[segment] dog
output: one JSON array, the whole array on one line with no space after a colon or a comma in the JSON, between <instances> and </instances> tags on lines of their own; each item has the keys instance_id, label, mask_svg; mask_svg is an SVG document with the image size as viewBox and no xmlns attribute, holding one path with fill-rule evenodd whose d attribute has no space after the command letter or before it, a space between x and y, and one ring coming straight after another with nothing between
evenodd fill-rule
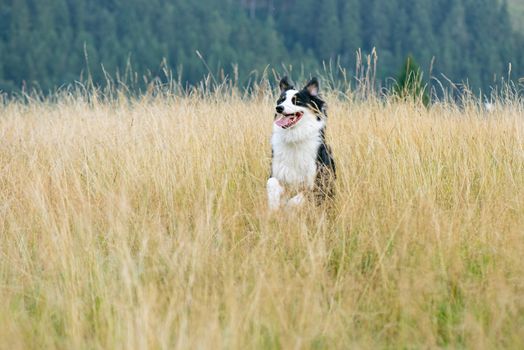
<instances>
[{"instance_id":1,"label":"dog","mask_svg":"<svg viewBox=\"0 0 524 350\"><path fill-rule=\"evenodd\" d=\"M276 111L273 124L273 130L271 140L272 157L271 164L271 175L267 183L268 204L271 211L279 210L283 206L288 208L301 206L309 198L313 197L317 205L324 203L329 198L334 198L334 183L336 175L336 168L331 149L326 143L325 133L327 117L325 101L319 96L319 81L315 78L311 79L302 90L296 90L289 81L287 77L283 77L279 84L281 94L277 102Z\"/></svg>"}]
</instances>

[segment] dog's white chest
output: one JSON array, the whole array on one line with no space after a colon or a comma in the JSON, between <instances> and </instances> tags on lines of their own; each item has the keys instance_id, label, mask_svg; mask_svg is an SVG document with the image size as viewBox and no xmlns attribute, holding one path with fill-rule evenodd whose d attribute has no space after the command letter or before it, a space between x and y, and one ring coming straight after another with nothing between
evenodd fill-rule
<instances>
[{"instance_id":1,"label":"dog's white chest","mask_svg":"<svg viewBox=\"0 0 524 350\"><path fill-rule=\"evenodd\" d=\"M314 185L317 169L316 157L320 143L319 138L314 138L296 143L286 143L278 137L280 135L274 135L272 142L273 149L272 176L284 184L295 187L305 186L311 189Z\"/></svg>"}]
</instances>

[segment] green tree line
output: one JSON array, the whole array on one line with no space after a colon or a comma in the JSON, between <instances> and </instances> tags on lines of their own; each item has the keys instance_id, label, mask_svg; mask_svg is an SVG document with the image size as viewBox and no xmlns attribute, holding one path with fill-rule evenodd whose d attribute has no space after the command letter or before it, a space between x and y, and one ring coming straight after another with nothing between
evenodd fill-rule
<instances>
[{"instance_id":1,"label":"green tree line","mask_svg":"<svg viewBox=\"0 0 524 350\"><path fill-rule=\"evenodd\" d=\"M91 74L95 82L104 82L104 72L123 75L131 65L133 71L154 76L161 74L163 60L185 82L196 82L211 70L233 76L237 70L240 83L248 82L254 71L260 72L268 66L278 69L291 66L309 72L316 72L325 61L334 60L351 71L355 64L355 53L360 47L365 54L376 47L379 55L378 77L384 79L396 74L407 56L412 54L427 72L434 57L433 75L438 76L442 73L455 82L467 81L475 88L489 88L498 77L506 75L511 62L515 78L524 75L524 37L512 27L506 0L325 0L321 2L312 0L202 0L198 1L174 0L0 0L0 90L11 91L24 86L38 86L44 90L52 89L79 79L81 74ZM206 64L195 54L198 49Z\"/></svg>"}]
</instances>

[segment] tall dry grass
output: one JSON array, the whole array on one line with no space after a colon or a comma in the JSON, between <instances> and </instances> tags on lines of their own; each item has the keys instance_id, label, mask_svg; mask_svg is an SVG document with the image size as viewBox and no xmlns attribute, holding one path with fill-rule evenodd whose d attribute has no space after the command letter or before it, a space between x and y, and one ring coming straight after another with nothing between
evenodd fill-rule
<instances>
[{"instance_id":1,"label":"tall dry grass","mask_svg":"<svg viewBox=\"0 0 524 350\"><path fill-rule=\"evenodd\" d=\"M428 109L410 103L377 100L354 102L329 94L329 138L338 164L337 197L332 211L325 212L313 207L271 216L267 211L265 185L269 171L273 100L268 94L244 99L231 94L197 96L99 100L65 94L53 101L5 102L0 111L0 348L126 349L143 348L186 349L225 349L470 348L475 349L524 348L524 111L521 101L504 101L490 114L472 102L460 106L442 102Z\"/></svg>"}]
</instances>

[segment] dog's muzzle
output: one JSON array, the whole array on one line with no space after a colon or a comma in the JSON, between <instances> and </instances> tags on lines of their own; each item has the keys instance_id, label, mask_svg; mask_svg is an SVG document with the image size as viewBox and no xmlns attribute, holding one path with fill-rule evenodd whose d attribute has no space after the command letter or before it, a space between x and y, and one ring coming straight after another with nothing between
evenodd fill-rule
<instances>
[{"instance_id":1,"label":"dog's muzzle","mask_svg":"<svg viewBox=\"0 0 524 350\"><path fill-rule=\"evenodd\" d=\"M298 123L301 119L304 114L303 112L295 112L297 113L287 114L280 114L275 121L275 124L280 127L284 129L287 129L292 127ZM279 106L278 105L277 110L278 112L278 107L281 107Z\"/></svg>"}]
</instances>

